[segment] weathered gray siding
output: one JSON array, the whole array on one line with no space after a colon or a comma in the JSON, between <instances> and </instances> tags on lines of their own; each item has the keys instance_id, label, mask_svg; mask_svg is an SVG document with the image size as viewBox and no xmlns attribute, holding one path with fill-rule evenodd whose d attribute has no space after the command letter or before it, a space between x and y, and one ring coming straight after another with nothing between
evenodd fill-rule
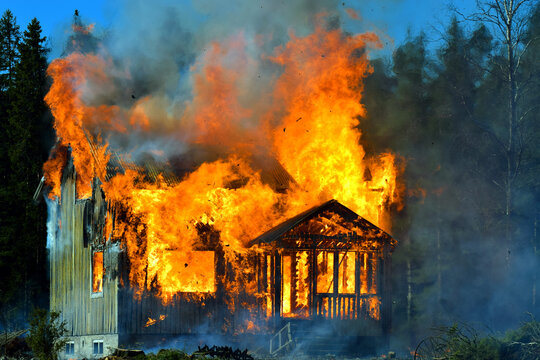
<instances>
[{"instance_id":1,"label":"weathered gray siding","mask_svg":"<svg viewBox=\"0 0 540 360\"><path fill-rule=\"evenodd\" d=\"M92 297L92 244L84 245L84 211L85 203L90 200L76 200L76 174L72 166L65 169L60 204L56 203L49 206L56 206L56 213L49 225L50 269L50 306L52 310L60 310L69 330L69 335L117 334L117 316L118 282L117 277L111 275L116 274L116 270L118 254L117 247L106 244L104 251L104 258L105 274L103 284L103 296L97 297Z\"/></svg>"}]
</instances>

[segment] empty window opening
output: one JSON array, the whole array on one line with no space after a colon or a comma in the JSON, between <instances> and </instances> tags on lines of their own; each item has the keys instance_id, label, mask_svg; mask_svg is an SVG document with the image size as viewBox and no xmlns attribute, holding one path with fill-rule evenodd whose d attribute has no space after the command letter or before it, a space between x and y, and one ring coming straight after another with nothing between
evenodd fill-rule
<instances>
[{"instance_id":1,"label":"empty window opening","mask_svg":"<svg viewBox=\"0 0 540 360\"><path fill-rule=\"evenodd\" d=\"M300 251L289 255L283 255L282 260L282 316L286 317L305 318L309 317L309 295L310 291L309 258L308 252L304 251Z\"/></svg>"},{"instance_id":2,"label":"empty window opening","mask_svg":"<svg viewBox=\"0 0 540 360\"><path fill-rule=\"evenodd\" d=\"M94 252L93 256L92 267L92 293L101 293L103 290L103 277L104 273L103 258L103 252Z\"/></svg>"},{"instance_id":3,"label":"empty window opening","mask_svg":"<svg viewBox=\"0 0 540 360\"><path fill-rule=\"evenodd\" d=\"M282 316L290 315L291 311L291 297L292 293L291 284L291 256L283 256L282 271L282 280L283 284L282 293Z\"/></svg>"},{"instance_id":4,"label":"empty window opening","mask_svg":"<svg viewBox=\"0 0 540 360\"><path fill-rule=\"evenodd\" d=\"M339 275L338 292L341 294L355 294L355 289L356 253L354 252L348 252L344 253L339 253Z\"/></svg>"},{"instance_id":5,"label":"empty window opening","mask_svg":"<svg viewBox=\"0 0 540 360\"><path fill-rule=\"evenodd\" d=\"M334 261L334 253L327 251L322 251L317 254L317 293L333 293Z\"/></svg>"}]
</instances>

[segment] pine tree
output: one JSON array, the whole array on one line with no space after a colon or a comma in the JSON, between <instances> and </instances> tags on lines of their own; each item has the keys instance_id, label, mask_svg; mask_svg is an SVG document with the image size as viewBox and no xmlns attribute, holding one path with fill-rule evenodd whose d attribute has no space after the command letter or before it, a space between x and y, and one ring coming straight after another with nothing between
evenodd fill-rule
<instances>
[{"instance_id":1,"label":"pine tree","mask_svg":"<svg viewBox=\"0 0 540 360\"><path fill-rule=\"evenodd\" d=\"M21 281L10 294L17 296L15 300L27 316L30 307L43 301L42 297L46 294L47 285L46 276L46 210L44 204L35 205L31 199L41 176L41 167L47 156L43 145L45 128L51 127L47 107L43 100L47 90L47 62L46 55L48 50L44 46L45 38L41 36L42 28L35 17L28 26L19 45L20 60L15 66L8 117L9 159L11 166L8 183L10 210L7 226L9 233L3 235L2 243L6 243L13 256L4 272L7 278ZM0 261L4 265L5 261Z\"/></svg>"},{"instance_id":2,"label":"pine tree","mask_svg":"<svg viewBox=\"0 0 540 360\"><path fill-rule=\"evenodd\" d=\"M388 104L388 118L386 127L392 132L390 139L392 149L407 160L407 166L403 177L407 188L420 190L424 188L423 178L426 173L432 173L436 166L430 153L431 147L426 145L427 141L431 144L429 133L432 132L431 125L432 97L429 91L430 77L428 73L429 68L433 66L429 55L426 49L426 37L422 34L410 39L396 50L393 56L393 71L396 77L394 95ZM404 317L405 332L412 338L418 335L415 328L418 323L423 320L419 318L420 312L425 310L418 307L421 303L419 297L421 288L428 280L419 277L423 275L420 255L424 250L425 239L412 224L413 220L418 217L425 217L422 206L423 197L410 197L405 206L405 210L397 219L397 225L402 245L395 254L394 258L396 266L401 268L405 278L402 305L400 310Z\"/></svg>"},{"instance_id":3,"label":"pine tree","mask_svg":"<svg viewBox=\"0 0 540 360\"><path fill-rule=\"evenodd\" d=\"M18 57L19 28L11 11L7 10L0 20L0 134L2 141L0 141L0 273L7 275L12 273L10 261L14 259L15 253L10 240L15 238L15 226L16 222L10 211L13 204L12 194L9 185L11 166L8 154L10 141L8 135L8 113L13 85L15 67ZM2 318L2 325L7 327L8 323L7 315L13 314L11 301L15 298L15 292L22 280L16 273L13 277L4 276L0 289L0 303ZM15 262L14 266L19 265Z\"/></svg>"},{"instance_id":4,"label":"pine tree","mask_svg":"<svg viewBox=\"0 0 540 360\"><path fill-rule=\"evenodd\" d=\"M13 80L15 68L19 55L17 49L20 37L19 27L16 23L16 19L10 10L6 10L0 20L0 92L6 91L11 85Z\"/></svg>"},{"instance_id":5,"label":"pine tree","mask_svg":"<svg viewBox=\"0 0 540 360\"><path fill-rule=\"evenodd\" d=\"M91 33L92 25L86 26L83 22L79 13L76 9L73 16L72 27L73 33L69 37L64 50L63 55L68 55L74 52L83 53L92 53L96 51L98 47L98 41L96 37Z\"/></svg>"},{"instance_id":6,"label":"pine tree","mask_svg":"<svg viewBox=\"0 0 540 360\"><path fill-rule=\"evenodd\" d=\"M16 20L10 10L7 9L0 20L0 134L3 140L7 138L7 115L10 99L10 91L12 85L16 63L18 59L18 45L20 36L19 27L16 23ZM7 160L8 156L7 152L8 147L5 141L0 141L0 187L3 187L7 181L6 174L10 172L9 164Z\"/></svg>"},{"instance_id":7,"label":"pine tree","mask_svg":"<svg viewBox=\"0 0 540 360\"><path fill-rule=\"evenodd\" d=\"M444 317L457 318L465 312L471 312L465 303L460 304L461 288L466 276L473 274L479 278L486 270L480 267L470 246L471 239L475 239L476 245L490 247L483 242L489 240L484 227L484 219L480 216L471 216L472 211L464 212L463 209L487 209L486 199L491 199L494 185L484 177L485 161L477 161L486 157L486 150L490 150L480 139L481 129L477 126L475 116L475 106L478 90L478 84L482 79L482 74L477 65L485 62L491 48L491 40L484 27L480 26L470 35L466 34L457 19L453 18L444 36L445 43L438 51L438 60L430 90L433 97L433 107L432 122L435 130L430 134L432 143L431 152L439 165L426 184L427 196L423 205L432 215L433 228L431 249L433 256L428 258L436 275L434 286L434 297L437 301L433 302L434 320L436 324L442 323ZM460 258L460 272L456 272L454 266L456 258ZM491 248L497 248L490 239Z\"/></svg>"}]
</instances>

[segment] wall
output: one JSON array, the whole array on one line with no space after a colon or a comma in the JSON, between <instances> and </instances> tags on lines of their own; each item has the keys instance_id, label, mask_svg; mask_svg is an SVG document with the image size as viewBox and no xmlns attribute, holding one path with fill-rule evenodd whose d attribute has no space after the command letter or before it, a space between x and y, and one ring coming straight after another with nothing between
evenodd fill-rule
<instances>
[{"instance_id":1,"label":"wall","mask_svg":"<svg viewBox=\"0 0 540 360\"><path fill-rule=\"evenodd\" d=\"M68 336L68 341L74 341L74 355L66 354L65 349L59 353L59 360L76 359L98 359L111 354L118 345L118 335L114 334L103 334L99 335L77 336ZM93 349L93 344L94 340L103 340L103 354L94 354Z\"/></svg>"},{"instance_id":2,"label":"wall","mask_svg":"<svg viewBox=\"0 0 540 360\"><path fill-rule=\"evenodd\" d=\"M68 164L64 172L62 190L60 202L49 202L49 224L50 284L50 304L51 310L60 310L63 319L67 324L69 335L84 335L113 334L117 333L117 301L118 285L117 274L118 246L110 244L104 244L104 258L105 274L103 284L103 291L100 295L92 294L91 271L92 243L84 244L84 209L86 204L91 199L81 200L76 200L76 174L72 165ZM103 201L102 198L95 201Z\"/></svg>"}]
</instances>

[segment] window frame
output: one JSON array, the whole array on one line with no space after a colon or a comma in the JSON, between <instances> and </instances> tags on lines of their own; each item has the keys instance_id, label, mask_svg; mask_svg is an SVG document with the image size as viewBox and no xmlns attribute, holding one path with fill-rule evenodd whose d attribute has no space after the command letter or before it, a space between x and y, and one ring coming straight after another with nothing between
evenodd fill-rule
<instances>
[{"instance_id":1,"label":"window frame","mask_svg":"<svg viewBox=\"0 0 540 360\"><path fill-rule=\"evenodd\" d=\"M102 250L96 249L91 252L90 267L91 267L90 276L90 290L91 298L102 298L103 296L104 279L105 275L104 256L104 251ZM94 268L95 254L98 254L96 253L101 253L102 261L102 268L101 287L101 291L97 292L94 292Z\"/></svg>"},{"instance_id":2,"label":"window frame","mask_svg":"<svg viewBox=\"0 0 540 360\"><path fill-rule=\"evenodd\" d=\"M103 355L104 351L104 341L102 340L93 340L92 344L93 344L92 354L95 355ZM97 346L97 353L96 350L96 344ZM101 351L101 352L98 351L102 350Z\"/></svg>"},{"instance_id":3,"label":"window frame","mask_svg":"<svg viewBox=\"0 0 540 360\"><path fill-rule=\"evenodd\" d=\"M74 345L74 341L70 341L66 342L65 354L68 355L73 355L75 354Z\"/></svg>"}]
</instances>

